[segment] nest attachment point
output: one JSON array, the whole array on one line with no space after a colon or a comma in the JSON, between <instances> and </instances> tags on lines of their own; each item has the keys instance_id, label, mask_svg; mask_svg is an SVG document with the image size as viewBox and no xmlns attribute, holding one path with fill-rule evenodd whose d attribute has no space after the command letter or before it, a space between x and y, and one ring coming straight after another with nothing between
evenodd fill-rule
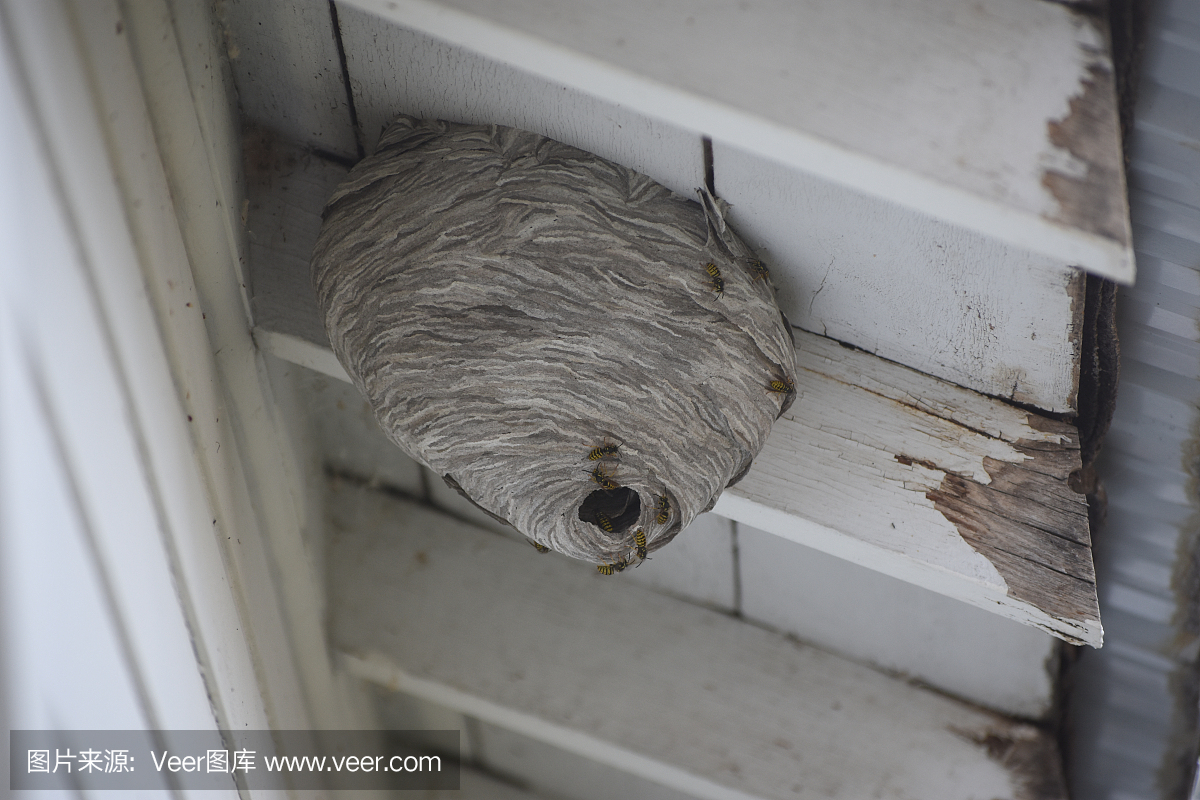
<instances>
[{"instance_id":1,"label":"nest attachment point","mask_svg":"<svg viewBox=\"0 0 1200 800\"><path fill-rule=\"evenodd\" d=\"M697 204L634 171L543 136L502 126L456 124L401 116L385 131L374 154L361 161L329 199L313 260L314 283L334 352L369 402L388 437L487 513L514 526L539 546L602 565L606 573L664 545L748 471L774 423L797 396L791 330L776 303L769 273L726 223L724 204L702 189Z\"/></svg>"}]
</instances>

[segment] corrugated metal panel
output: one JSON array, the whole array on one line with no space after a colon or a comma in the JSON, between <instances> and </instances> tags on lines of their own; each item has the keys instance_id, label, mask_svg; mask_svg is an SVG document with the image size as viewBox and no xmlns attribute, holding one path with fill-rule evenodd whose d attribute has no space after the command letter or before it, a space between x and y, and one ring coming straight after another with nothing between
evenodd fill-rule
<instances>
[{"instance_id":1,"label":"corrugated metal panel","mask_svg":"<svg viewBox=\"0 0 1200 800\"><path fill-rule=\"evenodd\" d=\"M1132 800L1187 797L1196 763L1197 605L1197 459L1200 454L1200 329L1197 325L1200 307L1200 3L1175 0L1159 4L1148 24L1129 179L1139 277L1136 285L1118 297L1118 324L1122 348L1122 371L1116 414L1098 466L1108 493L1108 519L1096 535L1095 554L1106 643L1101 651L1084 651L1076 667L1070 702L1071 770L1075 800Z\"/></svg>"}]
</instances>

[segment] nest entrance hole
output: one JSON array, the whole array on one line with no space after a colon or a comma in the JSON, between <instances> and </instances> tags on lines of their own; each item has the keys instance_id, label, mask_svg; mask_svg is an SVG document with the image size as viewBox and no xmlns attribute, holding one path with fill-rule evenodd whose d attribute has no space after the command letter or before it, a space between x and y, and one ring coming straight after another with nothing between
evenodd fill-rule
<instances>
[{"instance_id":1,"label":"nest entrance hole","mask_svg":"<svg viewBox=\"0 0 1200 800\"><path fill-rule=\"evenodd\" d=\"M611 490L599 489L592 492L586 497L579 507L578 516L580 520L595 525L607 533L614 534L622 533L630 528L641 515L641 500L637 492L627 486ZM608 527L605 526L604 521L608 521Z\"/></svg>"}]
</instances>

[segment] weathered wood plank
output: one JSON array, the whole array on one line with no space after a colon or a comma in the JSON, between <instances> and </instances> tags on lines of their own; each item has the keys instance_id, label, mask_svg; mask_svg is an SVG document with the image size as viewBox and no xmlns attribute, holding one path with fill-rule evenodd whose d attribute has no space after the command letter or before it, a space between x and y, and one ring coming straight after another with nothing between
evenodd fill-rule
<instances>
[{"instance_id":1,"label":"weathered wood plank","mask_svg":"<svg viewBox=\"0 0 1200 800\"><path fill-rule=\"evenodd\" d=\"M768 0L751 5L717 4L701 9L680 0L647 7L633 0L605 4L478 0L350 0L353 4L391 21L590 94L860 191L1051 257L1054 264L1075 264L1124 282L1133 279L1133 265L1107 34L1092 18L1063 4L990 0L965 6L950 0L924 0L884 7L870 1Z\"/></svg>"},{"instance_id":2,"label":"weathered wood plank","mask_svg":"<svg viewBox=\"0 0 1200 800\"><path fill-rule=\"evenodd\" d=\"M1024 718L1040 718L1050 710L1055 639L1038 630L753 528L738 524L735 539L730 521L713 513L702 516L646 562L624 572L622 577L661 592L720 610L740 612L747 620L765 623L819 647L891 669L985 707ZM304 371L313 424L322 432L325 464L341 474L361 477L366 485L399 489L415 499L423 497L423 487L413 484L397 466L401 461L417 467L386 439L361 398L347 382L334 386L317 375ZM449 515L525 542L513 528L496 523L446 486L436 475L427 474L428 502ZM392 728L454 728L458 725L386 723ZM504 774L527 774L492 762ZM555 775L575 768L546 767ZM646 791L629 791L626 795L646 797ZM494 750L485 744L484 752L490 759Z\"/></svg>"},{"instance_id":3,"label":"weathered wood plank","mask_svg":"<svg viewBox=\"0 0 1200 800\"><path fill-rule=\"evenodd\" d=\"M796 339L802 375L798 400L779 422L746 479L726 492L715 508L717 512L1044 629L1066 640L1100 645L1101 639L1086 501L1069 487L1069 471L1079 467L1078 444L1072 428L810 334Z\"/></svg>"},{"instance_id":4,"label":"weathered wood plank","mask_svg":"<svg viewBox=\"0 0 1200 800\"><path fill-rule=\"evenodd\" d=\"M779 290L779 304L795 326L860 347L877 355L989 395L1011 399L1056 413L1072 413L1076 406L1084 275L1059 261L827 181L716 141L713 150L716 192L733 206L729 220L770 268Z\"/></svg>"},{"instance_id":5,"label":"weathered wood plank","mask_svg":"<svg viewBox=\"0 0 1200 800\"><path fill-rule=\"evenodd\" d=\"M331 549L331 636L350 670L365 678L423 698L700 798L1024 797L1030 779L1062 787L1054 766L1038 765L1028 772L1001 763L1005 748L1053 754L1054 741L1029 726L1019 725L730 618L647 591L617 577L608 579L559 559L544 559L522 544L482 532L380 494L342 485L331 497L336 538Z\"/></svg>"},{"instance_id":6,"label":"weathered wood plank","mask_svg":"<svg viewBox=\"0 0 1200 800\"><path fill-rule=\"evenodd\" d=\"M1102 641L1092 586L1079 567L1091 555L1065 550L1058 537L1089 547L1089 531L1083 497L1069 491L1069 476L1080 464L1073 428L816 335L798 333L798 357L805 368L801 400L778 422L750 474L718 501L718 513L1076 641L1097 645ZM307 262L324 199L345 168L277 145L269 145L266 172L252 175L249 224L255 248L251 266L259 345L276 355L344 380L346 376L329 351L311 288ZM988 512L1009 526L995 536L1042 567L1025 566L1012 578L973 547L980 534L969 541L931 498L950 476L964 481L955 491L966 492L966 507ZM1082 583L1070 594L1083 604L1070 613L1049 614L1027 598L1045 595L1022 583L1040 569L1052 586L1073 569ZM1073 558L1076 568L1064 569L1063 558ZM1027 554L1020 548L1041 543Z\"/></svg>"},{"instance_id":7,"label":"weathered wood plank","mask_svg":"<svg viewBox=\"0 0 1200 800\"><path fill-rule=\"evenodd\" d=\"M953 414L944 383L811 335L800 334L798 359L806 374L796 406L779 421L747 477L722 495L715 512L1047 631L1065 639L1099 646L1102 640L1091 562L1086 502L1071 490L1063 467L1029 466L1079 458L1074 445L1053 442L1066 434L1040 432L1023 421L1028 412L953 386L963 399ZM303 340L290 339L275 354L305 364L332 360L328 350ZM940 416L841 381L856 372L865 384L946 414ZM993 547L999 542L1029 558L1011 575L1012 560ZM1073 599L1066 605L1035 585L1037 577ZM953 416L989 426L990 436L947 419ZM280 336L258 331L255 338L268 349L280 341ZM1037 448L1028 445L1022 434L1045 437ZM996 405L991 420L980 421L987 403ZM947 480L963 498L951 501ZM326 373L346 381L345 373L332 368ZM1050 599L1054 610L1039 605L1038 597ZM1077 572L1073 584L1058 573ZM989 525L976 522L985 513Z\"/></svg>"}]
</instances>

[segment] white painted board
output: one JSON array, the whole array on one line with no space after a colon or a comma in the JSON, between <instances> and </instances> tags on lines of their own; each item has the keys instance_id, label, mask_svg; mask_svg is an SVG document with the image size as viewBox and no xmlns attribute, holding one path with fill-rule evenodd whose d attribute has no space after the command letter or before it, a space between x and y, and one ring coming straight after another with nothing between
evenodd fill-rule
<instances>
[{"instance_id":1,"label":"white painted board","mask_svg":"<svg viewBox=\"0 0 1200 800\"><path fill-rule=\"evenodd\" d=\"M384 22L345 3L337 4L350 79L363 138L368 151L373 150L382 130L399 113L473 124L499 124L529 130L588 151L646 174L678 193L694 199L695 189L705 183L701 136L620 101L603 100L581 92L549 75L536 75L406 28Z\"/></svg>"},{"instance_id":2,"label":"white painted board","mask_svg":"<svg viewBox=\"0 0 1200 800\"><path fill-rule=\"evenodd\" d=\"M173 335L161 326L145 269L151 259L168 270L178 266L170 251L176 228L160 163L154 156L154 141L117 7L112 3L46 3L4 6L5 90L14 113L6 119L10 159L21 167L20 179L5 185L21 187L24 194L3 216L19 232L5 258L21 268L4 279L5 292L32 327L22 333L24 358L39 366L43 411L57 418L76 497L75 524L84 524L101 575L127 667L140 671L137 700L149 720L162 727L212 726L214 720L257 728L269 717L240 612L229 592L205 590L227 586L228 574L212 526L212 503L172 370ZM176 319L183 327L197 320L182 313ZM145 227L160 235L143 239Z\"/></svg>"},{"instance_id":3,"label":"white painted board","mask_svg":"<svg viewBox=\"0 0 1200 800\"><path fill-rule=\"evenodd\" d=\"M793 325L855 346L962 386L1058 413L1074 413L1079 369L1084 275L1062 262L853 190L717 141L713 148L715 184L718 194L733 206L728 219L770 268L780 304Z\"/></svg>"},{"instance_id":4,"label":"white painted board","mask_svg":"<svg viewBox=\"0 0 1200 800\"><path fill-rule=\"evenodd\" d=\"M128 136L114 135L108 140L128 168L161 170L152 192L127 196L125 211L138 225L141 245L159 248L145 258L139 291L151 291L169 345L186 354L172 364L179 394L199 407L188 422L215 512L200 524L222 547L227 590L218 593L245 611L242 626L223 625L220 636L245 638L249 627L255 675L267 685L271 724L296 727L361 728L369 717L353 684L331 670L322 623L324 615L313 561L306 550L318 522L305 498L304 444L288 438L288 420L271 390L262 358L251 337L246 278L247 250L242 226L241 143L232 80L226 73L226 56L212 18L213 6L201 0L128 4L125 25L81 25L79 29L114 33L135 59L145 105L142 124L158 144L157 157L147 157L155 148L134 150ZM139 104L117 104L107 119L128 122ZM96 65L88 76L102 84L112 71ZM235 685L228 690L230 704L246 702Z\"/></svg>"},{"instance_id":5,"label":"white painted board","mask_svg":"<svg viewBox=\"0 0 1200 800\"><path fill-rule=\"evenodd\" d=\"M348 171L346 166L309 152L295 142L285 142L265 131L252 131L244 134L246 195L241 214L246 233L250 263L248 292L256 325L321 344L328 342L311 283L309 263L321 222L320 216L326 200Z\"/></svg>"},{"instance_id":6,"label":"white painted board","mask_svg":"<svg viewBox=\"0 0 1200 800\"><path fill-rule=\"evenodd\" d=\"M1058 640L1043 632L750 527L738 525L738 543L743 615L827 650L898 673L980 705L1022 718L1041 719L1051 711L1057 666Z\"/></svg>"},{"instance_id":7,"label":"white painted board","mask_svg":"<svg viewBox=\"0 0 1200 800\"><path fill-rule=\"evenodd\" d=\"M353 673L687 794L705 798L1016 798L1020 779L988 755L989 735L1040 751L1054 744L1039 732L725 616L642 589L619 575L607 578L586 567L540 558L532 549L375 492L341 486L330 499L336 538L331 547L332 641Z\"/></svg>"},{"instance_id":8,"label":"white painted board","mask_svg":"<svg viewBox=\"0 0 1200 800\"><path fill-rule=\"evenodd\" d=\"M357 158L358 150L329 3L325 0L231 0L216 5L245 123L265 127L296 142L349 159Z\"/></svg>"},{"instance_id":9,"label":"white painted board","mask_svg":"<svg viewBox=\"0 0 1200 800\"><path fill-rule=\"evenodd\" d=\"M422 497L424 492L420 466L388 439L380 429L368 404L353 385L294 365L288 365L294 371L292 389L311 427L318 458L324 468L359 478L369 484L397 489L413 497Z\"/></svg>"},{"instance_id":10,"label":"white painted board","mask_svg":"<svg viewBox=\"0 0 1200 800\"><path fill-rule=\"evenodd\" d=\"M551 742L545 742L484 722L477 722L475 728L479 733L481 755L490 770L515 777L548 796L565 800L678 800L692 800L692 795L619 770L557 747Z\"/></svg>"},{"instance_id":11,"label":"white painted board","mask_svg":"<svg viewBox=\"0 0 1200 800\"><path fill-rule=\"evenodd\" d=\"M1040 625L1073 641L1100 642L1083 497L1064 491L1065 474L1032 478L1032 489L1054 494L1055 519L1022 531L1027 541L1006 543L1006 553L980 555L927 494L961 476L982 487L992 480L988 458L1016 468L1036 455L1017 451L1020 442L1078 448L1073 431L1053 435L1032 427L1058 424L999 401L864 352L841 347L829 339L800 332L797 352L803 371L801 400L778 424L751 474L721 499L718 513L1029 624ZM292 146L271 144L268 165L250 185L260 199L251 203L251 221L263 243L251 261L259 346L276 355L344 380L346 376L328 349L309 282L306 237L313 237L324 193L344 167L299 153ZM1055 583L1068 567L1055 560L1064 550L1080 569L1069 608L1053 610L1064 587ZM451 510L469 506L436 480L429 482L434 501ZM998 557L1027 575L1011 586L987 558ZM473 507L462 515L490 527ZM1040 506L1010 503L1004 514ZM293 209L276 215L262 213L272 208ZM1028 602L1030 588L1036 589L1040 600ZM992 518L985 528L1006 522Z\"/></svg>"},{"instance_id":12,"label":"white painted board","mask_svg":"<svg viewBox=\"0 0 1200 800\"><path fill-rule=\"evenodd\" d=\"M713 148L717 191L734 204L731 219L770 266L781 306L792 323L977 391L1065 414L1074 409L1081 333L1083 275L1044 257L901 208L717 143ZM310 286L309 261L325 200L346 174L346 166L310 154L294 144L255 132L247 137L247 220L255 319L258 326L323 343L326 339ZM456 116L452 107L465 109L459 117L485 120L502 113L513 83L495 79L500 66L395 27L375 25L369 37L380 53L370 65L385 61L423 77L402 83L411 92L424 85L419 113ZM679 192L704 181L698 145L657 136L663 130L644 130L621 138L611 129L609 140L626 148L610 157L637 160L636 143L664 147L655 178L671 178ZM436 91L432 79L436 65L455 65L455 86L473 88L481 97L467 98ZM345 29L349 35L374 18L347 8ZM397 91L388 68L370 97ZM582 119L557 108L560 115L543 121L551 127ZM413 66L398 54L414 59L430 48L436 54ZM377 114L381 124L392 115L391 106ZM524 117L510 124L532 125L538 120Z\"/></svg>"},{"instance_id":13,"label":"white painted board","mask_svg":"<svg viewBox=\"0 0 1200 800\"><path fill-rule=\"evenodd\" d=\"M153 315L143 294L121 292L141 283L101 138L84 102L84 55L72 45L70 11L61 3L40 3L8 11L3 21L11 38L0 39L0 102L9 110L0 123L5 148L0 161L0 373L0 687L6 728L57 731L172 728L217 729L222 717L212 701L220 678L247 677L236 649L216 676L208 676L196 648L196 619L204 628L224 611L227 625L237 617L218 600L196 606L179 589L174 537L182 533L162 511L163 492L176 490L182 507L204 489L197 473L178 483L154 469L162 457L194 467ZM73 127L50 134L45 104L66 102L80 112ZM248 711L255 707L256 686L252 679L240 684ZM115 326L110 316L115 294L128 313ZM9 751L2 758L5 772L15 777L26 763L9 763ZM159 389L132 408L130 391ZM61 171L74 166L72 189L64 193ZM153 445L149 455L144 436L170 431ZM145 360L129 363L131 339ZM97 242L93 234L112 224L108 241ZM172 797L166 784L148 797ZM64 162L63 145L70 145L76 160Z\"/></svg>"},{"instance_id":14,"label":"white painted board","mask_svg":"<svg viewBox=\"0 0 1200 800\"><path fill-rule=\"evenodd\" d=\"M652 589L723 611L734 612L737 608L733 531L731 521L716 514L706 513L700 515L671 541L670 545L654 552L646 561L627 571L628 579Z\"/></svg>"},{"instance_id":15,"label":"white painted board","mask_svg":"<svg viewBox=\"0 0 1200 800\"><path fill-rule=\"evenodd\" d=\"M352 0L353 4L390 21L650 116L901 205L1123 281L1132 280L1133 266L1107 36L1093 21L1063 4L991 0L965 5L953 0L927 0L882 6L869 0L775 0L699 7L677 0L647 5L630 0L601 4L531 0Z\"/></svg>"}]
</instances>

